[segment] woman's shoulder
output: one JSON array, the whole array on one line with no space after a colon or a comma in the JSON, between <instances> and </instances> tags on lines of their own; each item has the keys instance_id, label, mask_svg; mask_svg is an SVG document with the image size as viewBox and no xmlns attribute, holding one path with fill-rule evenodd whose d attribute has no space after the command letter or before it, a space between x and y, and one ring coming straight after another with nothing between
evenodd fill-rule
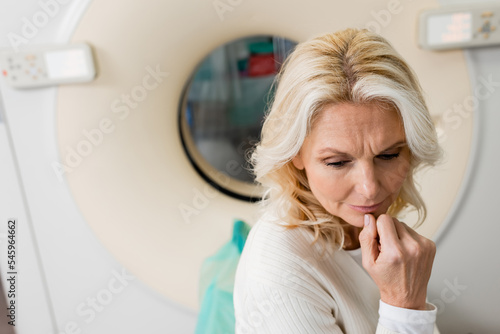
<instances>
[{"instance_id":1,"label":"woman's shoulder","mask_svg":"<svg viewBox=\"0 0 500 334\"><path fill-rule=\"evenodd\" d=\"M245 247L254 251L261 248L267 251L284 251L293 253L297 255L304 252L308 253L311 249L311 245L314 241L314 237L313 232L304 227L292 227L285 221L265 213L252 228L247 241L249 243Z\"/></svg>"},{"instance_id":2,"label":"woman's shoulder","mask_svg":"<svg viewBox=\"0 0 500 334\"><path fill-rule=\"evenodd\" d=\"M328 260L333 254L330 252L325 253L319 243L314 243L314 233L305 227L289 227L286 222L269 215L263 215L252 228L245 245L242 256L242 260L249 268L251 272L256 272L267 271L274 272L281 269L303 271L308 271L311 267Z\"/></svg>"},{"instance_id":3,"label":"woman's shoulder","mask_svg":"<svg viewBox=\"0 0 500 334\"><path fill-rule=\"evenodd\" d=\"M330 268L333 264L333 253L323 253L317 243L313 245L314 237L313 232L303 227L293 228L286 226L286 222L265 215L252 227L241 256L236 273L235 296L239 297L251 290L254 295L257 290L269 288L274 291L280 291L284 293L290 293L297 297L308 300L312 298L309 302L317 304L320 299L323 304L327 303L327 294L324 290L324 282L328 281L325 268Z\"/></svg>"}]
</instances>

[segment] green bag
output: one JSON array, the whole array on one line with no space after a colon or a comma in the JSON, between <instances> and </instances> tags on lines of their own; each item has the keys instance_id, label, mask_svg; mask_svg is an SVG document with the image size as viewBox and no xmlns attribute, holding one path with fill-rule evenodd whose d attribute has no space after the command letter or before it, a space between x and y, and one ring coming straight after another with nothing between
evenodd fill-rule
<instances>
[{"instance_id":1,"label":"green bag","mask_svg":"<svg viewBox=\"0 0 500 334\"><path fill-rule=\"evenodd\" d=\"M251 226L240 220L235 220L233 228L233 233L232 240L227 243L212 256L208 258L203 262L201 270L200 287L200 295L201 307L199 312L195 334L230 334L235 332L235 321L233 299L233 292L237 265Z\"/></svg>"}]
</instances>

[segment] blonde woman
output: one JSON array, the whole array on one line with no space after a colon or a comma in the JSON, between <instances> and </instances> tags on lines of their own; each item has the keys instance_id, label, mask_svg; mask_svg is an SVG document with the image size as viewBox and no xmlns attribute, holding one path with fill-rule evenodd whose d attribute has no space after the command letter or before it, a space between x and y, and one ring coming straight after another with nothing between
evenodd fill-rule
<instances>
[{"instance_id":1,"label":"blonde woman","mask_svg":"<svg viewBox=\"0 0 500 334\"><path fill-rule=\"evenodd\" d=\"M413 176L418 168L435 165L441 154L434 127L417 79L408 65L384 38L365 30L348 29L299 44L284 65L280 74L274 100L263 126L261 140L253 152L252 160L257 181L267 188L262 217L251 230L238 266L234 291L236 333L354 333L433 333L436 316L436 306L426 303L427 288L435 253L435 245L395 217L405 209L417 209L420 224L425 218L425 206L416 189Z\"/></svg>"}]
</instances>

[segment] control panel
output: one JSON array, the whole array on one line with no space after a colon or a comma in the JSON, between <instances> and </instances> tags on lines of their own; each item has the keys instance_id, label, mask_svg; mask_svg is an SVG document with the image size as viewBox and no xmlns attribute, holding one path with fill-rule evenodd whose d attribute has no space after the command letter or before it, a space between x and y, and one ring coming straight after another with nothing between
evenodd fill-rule
<instances>
[{"instance_id":1,"label":"control panel","mask_svg":"<svg viewBox=\"0 0 500 334\"><path fill-rule=\"evenodd\" d=\"M15 51L0 51L0 74L7 82L11 86L15 88L28 88L86 82L91 81L95 78L96 74L91 47L87 44L81 43L79 44L53 45L47 46L35 46Z\"/></svg>"},{"instance_id":2,"label":"control panel","mask_svg":"<svg viewBox=\"0 0 500 334\"><path fill-rule=\"evenodd\" d=\"M495 45L500 45L500 4L471 4L466 6L454 7L446 7L437 9L433 9L422 12L419 17L419 44L422 48L432 50L440 50L477 47Z\"/></svg>"}]
</instances>

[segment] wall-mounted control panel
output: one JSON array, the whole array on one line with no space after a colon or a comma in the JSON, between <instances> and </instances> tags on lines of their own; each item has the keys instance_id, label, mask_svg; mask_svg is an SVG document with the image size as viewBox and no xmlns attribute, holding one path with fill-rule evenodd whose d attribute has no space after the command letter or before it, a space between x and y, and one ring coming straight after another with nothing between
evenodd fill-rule
<instances>
[{"instance_id":1,"label":"wall-mounted control panel","mask_svg":"<svg viewBox=\"0 0 500 334\"><path fill-rule=\"evenodd\" d=\"M445 7L437 9L433 9L422 12L419 17L419 44L423 49L440 50L487 46L500 44L500 3L492 4L485 3L483 4L472 3L469 5L463 5L459 7Z\"/></svg>"},{"instance_id":2,"label":"wall-mounted control panel","mask_svg":"<svg viewBox=\"0 0 500 334\"><path fill-rule=\"evenodd\" d=\"M82 43L78 44L73 44L27 47L18 51L8 50L0 51L0 74L7 82L11 86L15 88L28 88L86 82L91 81L96 77L96 72L93 59L92 50L88 44Z\"/></svg>"}]
</instances>

